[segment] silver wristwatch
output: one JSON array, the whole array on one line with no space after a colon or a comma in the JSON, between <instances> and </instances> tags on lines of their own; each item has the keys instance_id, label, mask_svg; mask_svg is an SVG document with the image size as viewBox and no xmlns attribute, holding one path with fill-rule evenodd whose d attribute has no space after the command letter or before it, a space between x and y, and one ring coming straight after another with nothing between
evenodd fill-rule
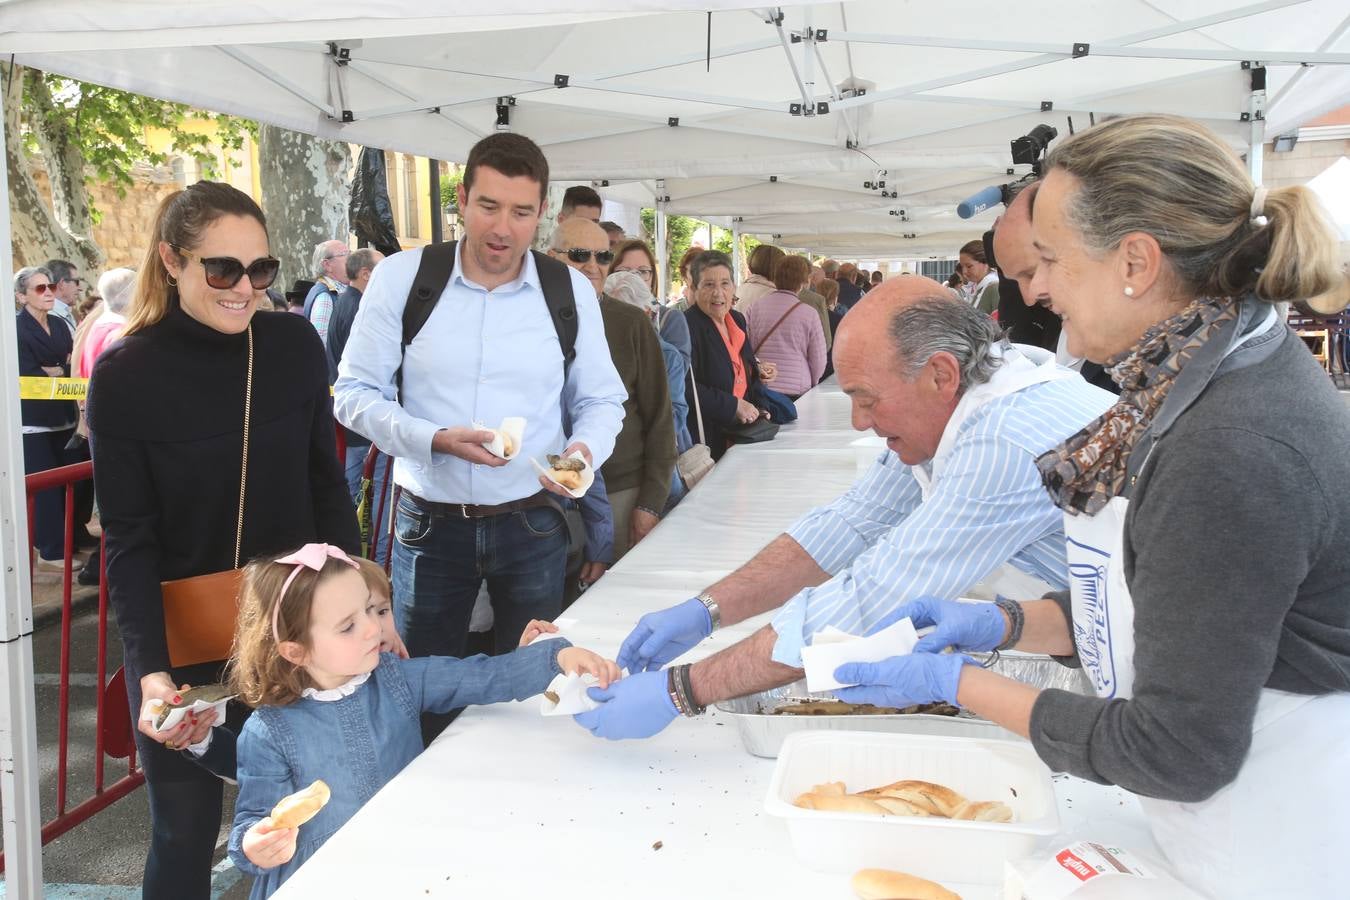
<instances>
[{"instance_id":1,"label":"silver wristwatch","mask_svg":"<svg viewBox=\"0 0 1350 900\"><path fill-rule=\"evenodd\" d=\"M711 629L714 631L720 627L721 618L720 613L720 608L716 600L706 591L698 595L696 599L704 605L710 615L711 625Z\"/></svg>"}]
</instances>

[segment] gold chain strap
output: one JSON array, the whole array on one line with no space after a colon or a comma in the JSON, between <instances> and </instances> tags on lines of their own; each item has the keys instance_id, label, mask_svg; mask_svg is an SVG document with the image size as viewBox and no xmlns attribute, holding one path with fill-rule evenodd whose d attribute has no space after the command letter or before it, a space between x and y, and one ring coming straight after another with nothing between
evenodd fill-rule
<instances>
[{"instance_id":1,"label":"gold chain strap","mask_svg":"<svg viewBox=\"0 0 1350 900\"><path fill-rule=\"evenodd\" d=\"M248 341L248 351L247 374L243 431L243 452L241 466L241 476L234 562L234 568L239 568L241 555L246 480L249 454L251 399L253 376L254 350L251 322L247 329Z\"/></svg>"}]
</instances>

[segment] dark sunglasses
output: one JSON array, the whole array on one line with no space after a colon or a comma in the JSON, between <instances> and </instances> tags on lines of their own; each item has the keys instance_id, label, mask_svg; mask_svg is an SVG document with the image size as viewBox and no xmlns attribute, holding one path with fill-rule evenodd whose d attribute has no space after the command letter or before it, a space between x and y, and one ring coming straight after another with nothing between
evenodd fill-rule
<instances>
[{"instance_id":1,"label":"dark sunglasses","mask_svg":"<svg viewBox=\"0 0 1350 900\"><path fill-rule=\"evenodd\" d=\"M247 275L253 290L264 290L272 285L279 271L280 261L270 256L257 259L246 266L238 259L231 257L218 257L206 258L200 257L180 247L174 246L175 250L188 259L200 263L204 269L206 282L210 287L220 290L229 290L236 286L242 276Z\"/></svg>"},{"instance_id":2,"label":"dark sunglasses","mask_svg":"<svg viewBox=\"0 0 1350 900\"><path fill-rule=\"evenodd\" d=\"M568 257L571 261L579 264L583 264L589 261L594 254L596 262L602 265L608 265L614 260L614 253L609 250L592 251L588 249L580 248L572 248L566 251Z\"/></svg>"}]
</instances>

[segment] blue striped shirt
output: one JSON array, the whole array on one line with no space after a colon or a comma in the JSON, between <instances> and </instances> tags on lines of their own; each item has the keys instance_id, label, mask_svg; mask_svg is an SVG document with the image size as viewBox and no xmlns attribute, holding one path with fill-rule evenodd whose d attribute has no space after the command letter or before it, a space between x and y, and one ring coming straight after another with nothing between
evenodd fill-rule
<instances>
[{"instance_id":1,"label":"blue striped shirt","mask_svg":"<svg viewBox=\"0 0 1350 900\"><path fill-rule=\"evenodd\" d=\"M926 502L912 470L887 450L842 497L805 515L787 531L831 577L825 584L801 590L775 615L772 624L778 636L772 658L782 664L801 667L800 650L815 632L828 625L861 635L904 602L927 595L948 599L957 597L1006 562L1060 590L1068 586L1062 512L1050 501L1033 460L1102 414L1117 398L1075 377L1036 384L984 404L963 423L938 481Z\"/></svg>"}]
</instances>

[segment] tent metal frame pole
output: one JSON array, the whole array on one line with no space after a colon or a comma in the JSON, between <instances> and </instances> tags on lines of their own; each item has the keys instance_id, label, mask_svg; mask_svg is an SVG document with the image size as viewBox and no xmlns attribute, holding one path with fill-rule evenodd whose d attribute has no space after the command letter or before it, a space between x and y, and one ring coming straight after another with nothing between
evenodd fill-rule
<instances>
[{"instance_id":1,"label":"tent metal frame pole","mask_svg":"<svg viewBox=\"0 0 1350 900\"><path fill-rule=\"evenodd\" d=\"M440 160L429 158L428 163L429 187L429 207L431 214L431 243L438 244L443 242L444 215L442 206L440 174Z\"/></svg>"},{"instance_id":2,"label":"tent metal frame pole","mask_svg":"<svg viewBox=\"0 0 1350 900\"><path fill-rule=\"evenodd\" d=\"M339 119L341 115L332 106L306 91L293 81L231 46L223 45L214 45L217 50L233 59L269 81L275 84L330 118Z\"/></svg>"},{"instance_id":3,"label":"tent metal frame pole","mask_svg":"<svg viewBox=\"0 0 1350 900\"><path fill-rule=\"evenodd\" d=\"M658 300L664 304L666 300L672 278L667 249L667 215L665 209L665 201L657 201L655 213L655 239L658 270L661 274L658 285Z\"/></svg>"},{"instance_id":4,"label":"tent metal frame pole","mask_svg":"<svg viewBox=\"0 0 1350 900\"><path fill-rule=\"evenodd\" d=\"M1071 56L1063 47L1055 46L1051 52L1021 61L955 75L927 82L870 93L865 97L845 99L836 104L835 109L846 109L942 88L956 86L985 78L1049 64ZM1135 33L1104 41L1101 46L1120 47L1170 36L1200 28L1227 22L1303 3L1307 0L1273 0L1267 2ZM945 46L960 50L959 40L942 38L906 38L895 36L898 40L915 40L940 43L919 44L923 46ZM1234 51L1238 61L1265 58L1252 52ZM1023 45L1020 49L1011 42L1005 42L1001 48L1017 52L1030 52L1026 49L1035 45ZM843 40L848 44L846 32L830 33L831 40ZM871 141L872 147L883 142ZM986 44L1000 42L976 42Z\"/></svg>"},{"instance_id":5,"label":"tent metal frame pole","mask_svg":"<svg viewBox=\"0 0 1350 900\"><path fill-rule=\"evenodd\" d=\"M0 793L5 855L5 896L17 900L40 900L43 894L41 821L33 649L33 630L29 538L18 392L7 389L0 398L0 411L5 426L0 441L0 628ZM12 230L8 172L0 169L0 283L12 286ZM13 316L0 316L0 340L3 344L3 378L6 385L18 384L16 323ZM5 98L0 95L0 116L4 115ZM0 153L4 152L4 134L0 130Z\"/></svg>"},{"instance_id":6,"label":"tent metal frame pole","mask_svg":"<svg viewBox=\"0 0 1350 900\"><path fill-rule=\"evenodd\" d=\"M1299 68L1269 101L1267 105L1267 113L1276 108L1292 91L1307 74L1310 68ZM1347 16L1320 46L1318 51L1324 51L1338 44L1342 38L1350 29L1350 16Z\"/></svg>"},{"instance_id":7,"label":"tent metal frame pole","mask_svg":"<svg viewBox=\"0 0 1350 900\"><path fill-rule=\"evenodd\" d=\"M357 60L353 60L348 65L352 69L373 82L410 100L415 100L414 96L409 92ZM470 125L442 108L439 115L479 139L485 137L487 133Z\"/></svg>"}]
</instances>

